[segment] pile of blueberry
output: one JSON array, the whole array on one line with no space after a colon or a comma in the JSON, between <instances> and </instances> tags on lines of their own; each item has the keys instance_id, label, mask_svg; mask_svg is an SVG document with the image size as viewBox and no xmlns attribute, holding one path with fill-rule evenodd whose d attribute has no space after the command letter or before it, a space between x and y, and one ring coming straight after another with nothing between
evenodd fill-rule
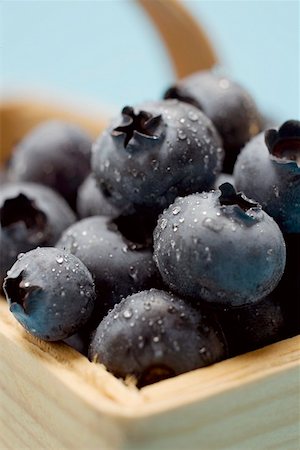
<instances>
[{"instance_id":1,"label":"pile of blueberry","mask_svg":"<svg viewBox=\"0 0 300 450\"><path fill-rule=\"evenodd\" d=\"M11 311L28 333L48 341L63 340L120 378L135 377L138 387L190 371L299 333L300 288L300 122L292 119L269 130L250 95L236 83L213 72L201 72L183 80L166 91L164 100L125 107L93 144L87 134L76 126L56 121L47 122L34 129L15 147L2 179L0 202L1 283Z\"/></svg>"}]
</instances>

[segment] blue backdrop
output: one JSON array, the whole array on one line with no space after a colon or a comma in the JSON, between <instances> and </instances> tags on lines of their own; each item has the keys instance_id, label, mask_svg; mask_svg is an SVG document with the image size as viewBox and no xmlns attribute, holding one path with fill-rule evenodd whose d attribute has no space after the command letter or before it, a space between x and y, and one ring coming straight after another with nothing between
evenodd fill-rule
<instances>
[{"instance_id":1,"label":"blue backdrop","mask_svg":"<svg viewBox=\"0 0 300 450\"><path fill-rule=\"evenodd\" d=\"M148 19L135 2L123 0L106 0L102 1L7 1L1 3L1 54L2 58L1 79L1 90L5 92L21 88L72 96L99 104L119 107L126 103L140 102L145 99L158 98L174 78L166 53L156 33ZM299 1L246 1L225 1L185 1L186 6L203 25L215 46L226 72L248 88L264 111L280 121L290 118L299 118L299 65Z\"/></svg>"}]
</instances>

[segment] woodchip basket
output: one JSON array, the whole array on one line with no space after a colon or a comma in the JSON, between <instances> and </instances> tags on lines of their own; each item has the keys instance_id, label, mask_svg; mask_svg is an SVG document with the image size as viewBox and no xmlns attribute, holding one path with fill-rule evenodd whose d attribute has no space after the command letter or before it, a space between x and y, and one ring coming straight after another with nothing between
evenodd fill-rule
<instances>
[{"instance_id":1,"label":"woodchip basket","mask_svg":"<svg viewBox=\"0 0 300 450\"><path fill-rule=\"evenodd\" d=\"M260 349L138 390L127 386L105 370L102 366L91 363L86 358L64 344L43 342L25 333L8 310L6 301L0 300L0 449L34 449L161 450L165 449L210 450L232 449L241 450L268 449L295 450L300 447L299 434L300 407L299 400L299 380L300 340L299 336ZM178 1L172 0L140 0L142 5L154 21L164 39L179 77L186 75L195 70L211 67L217 59L203 31ZM105 118L83 116L60 105L15 101L1 104L1 159L5 160L14 144L34 125L47 118L58 117L78 123L97 135L106 123ZM188 45L189 53L182 45L182 41Z\"/></svg>"}]
</instances>

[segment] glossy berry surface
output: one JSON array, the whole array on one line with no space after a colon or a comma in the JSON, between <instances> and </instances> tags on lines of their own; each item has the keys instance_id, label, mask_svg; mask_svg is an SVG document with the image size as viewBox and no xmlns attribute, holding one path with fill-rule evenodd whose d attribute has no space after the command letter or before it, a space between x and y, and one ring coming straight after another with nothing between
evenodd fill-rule
<instances>
[{"instance_id":1,"label":"glossy berry surface","mask_svg":"<svg viewBox=\"0 0 300 450\"><path fill-rule=\"evenodd\" d=\"M95 299L94 284L90 272L78 258L55 248L44 247L30 251L19 258L9 271L3 287L11 312L23 327L31 334L44 340L53 341L64 339L76 333L88 320L93 310Z\"/></svg>"},{"instance_id":2,"label":"glossy berry surface","mask_svg":"<svg viewBox=\"0 0 300 450\"><path fill-rule=\"evenodd\" d=\"M115 217L119 215L118 209L109 202L104 195L97 185L94 177L91 173L79 188L77 198L77 205L76 209L79 216L81 218L100 215L111 217Z\"/></svg>"},{"instance_id":3,"label":"glossy berry surface","mask_svg":"<svg viewBox=\"0 0 300 450\"><path fill-rule=\"evenodd\" d=\"M15 148L12 155L9 166L9 176L12 181L26 181L44 184L52 188L60 193L75 210L77 190L88 174L90 170L91 139L85 132L75 125L57 121L48 121L39 125L27 134L18 144Z\"/></svg>"},{"instance_id":4,"label":"glossy berry surface","mask_svg":"<svg viewBox=\"0 0 300 450\"><path fill-rule=\"evenodd\" d=\"M161 285L162 281L152 257L152 253L151 249L144 249L126 239L118 230L115 224L111 222L109 218L98 216L82 219L65 231L56 246L73 254L83 262L90 271L94 279L97 293L97 300L93 320L97 325L110 308L123 297L141 290L159 286Z\"/></svg>"},{"instance_id":5,"label":"glossy berry surface","mask_svg":"<svg viewBox=\"0 0 300 450\"><path fill-rule=\"evenodd\" d=\"M223 145L225 150L225 156L223 168L225 172L232 173L237 154L249 139L260 131L261 123L261 119L254 101L246 90L237 83L225 77L209 71L203 71L194 74L177 82L176 85L168 89L165 94L165 98L176 98L191 104L197 107L205 113L212 121L216 127L223 141Z\"/></svg>"},{"instance_id":6,"label":"glossy berry surface","mask_svg":"<svg viewBox=\"0 0 300 450\"><path fill-rule=\"evenodd\" d=\"M230 184L224 183L219 190L179 198L161 215L154 233L154 257L162 277L169 288L181 295L204 300L213 304L228 306L240 306L258 301L272 291L278 283L284 271L286 254L285 243L281 232L274 220L264 212L258 204L246 198L243 194L237 193Z\"/></svg>"},{"instance_id":7,"label":"glossy berry surface","mask_svg":"<svg viewBox=\"0 0 300 450\"><path fill-rule=\"evenodd\" d=\"M203 313L187 304L182 300L164 291L152 289L129 296L114 307L99 325L90 346L89 355L90 360L103 363L115 376L124 378L128 375L134 375L140 386L217 362L227 356L226 343L223 335L218 325Z\"/></svg>"},{"instance_id":8,"label":"glossy berry surface","mask_svg":"<svg viewBox=\"0 0 300 450\"><path fill-rule=\"evenodd\" d=\"M5 184L1 187L0 194L0 277L1 287L7 271L16 260L19 253L26 252L38 246L54 246L63 231L75 221L75 216L69 206L58 194L47 187L32 183L15 183Z\"/></svg>"},{"instance_id":9,"label":"glossy berry surface","mask_svg":"<svg viewBox=\"0 0 300 450\"><path fill-rule=\"evenodd\" d=\"M134 107L124 107L122 112L100 136L93 147L92 166L97 182L109 200L126 213L138 210L147 210L152 209L159 211L166 207L179 195L184 195L200 190L208 189L213 186L216 177L221 169L223 154L219 137L212 122L203 113L193 106L174 100L147 103Z\"/></svg>"},{"instance_id":10,"label":"glossy berry surface","mask_svg":"<svg viewBox=\"0 0 300 450\"><path fill-rule=\"evenodd\" d=\"M235 166L234 173L235 184L238 189L243 191L247 195L257 200L268 214L274 218L284 233L300 233L300 121L287 121L277 130L269 130L265 133L261 133L249 142L242 151L239 156Z\"/></svg>"}]
</instances>

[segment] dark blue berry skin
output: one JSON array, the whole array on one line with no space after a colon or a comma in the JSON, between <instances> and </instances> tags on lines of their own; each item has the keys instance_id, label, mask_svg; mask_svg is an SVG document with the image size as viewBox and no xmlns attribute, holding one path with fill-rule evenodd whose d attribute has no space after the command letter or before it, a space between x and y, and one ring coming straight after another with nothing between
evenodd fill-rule
<instances>
[{"instance_id":1,"label":"dark blue berry skin","mask_svg":"<svg viewBox=\"0 0 300 450\"><path fill-rule=\"evenodd\" d=\"M194 74L177 82L176 85L168 89L165 94L165 98L176 98L191 104L203 111L206 116L210 118L216 127L222 139L225 152L223 171L231 174L238 153L248 140L259 132L261 128L261 118L254 101L245 89L235 82L215 73L208 71L203 71Z\"/></svg>"},{"instance_id":2,"label":"dark blue berry skin","mask_svg":"<svg viewBox=\"0 0 300 450\"><path fill-rule=\"evenodd\" d=\"M241 152L237 160L234 171L234 176L235 184L238 190L242 190L246 195L257 200L262 206L265 211L277 222L283 233L300 233L300 122L294 121L288 121L278 131L272 130L260 134L250 141ZM269 143L269 150L265 142L265 138Z\"/></svg>"},{"instance_id":3,"label":"dark blue berry skin","mask_svg":"<svg viewBox=\"0 0 300 450\"><path fill-rule=\"evenodd\" d=\"M91 173L79 188L77 198L77 212L80 218L82 218L99 215L111 217L115 217L119 215L118 209L109 202L104 195L97 185L94 177Z\"/></svg>"},{"instance_id":4,"label":"dark blue berry skin","mask_svg":"<svg viewBox=\"0 0 300 450\"><path fill-rule=\"evenodd\" d=\"M58 121L48 121L39 125L27 134L15 148L12 155L9 165L9 176L12 181L26 181L40 183L48 186L59 192L75 210L76 204L77 190L90 171L91 138L85 132L75 125Z\"/></svg>"},{"instance_id":5,"label":"dark blue berry skin","mask_svg":"<svg viewBox=\"0 0 300 450\"><path fill-rule=\"evenodd\" d=\"M4 278L8 269L13 265L19 253L26 252L38 246L54 246L64 229L70 226L75 220L75 215L66 202L57 193L45 186L32 183L20 183L8 183L1 187L0 197L0 281L2 286Z\"/></svg>"},{"instance_id":6,"label":"dark blue berry skin","mask_svg":"<svg viewBox=\"0 0 300 450\"><path fill-rule=\"evenodd\" d=\"M137 293L124 299L112 309L99 325L90 345L89 352L90 360L104 364L108 370L118 377L126 378L129 374L135 376L140 387L147 384L205 366L209 365L226 358L227 354L227 345L220 327L210 317L169 293L160 290L153 289Z\"/></svg>"},{"instance_id":7,"label":"dark blue berry skin","mask_svg":"<svg viewBox=\"0 0 300 450\"><path fill-rule=\"evenodd\" d=\"M210 120L201 112L191 105L172 100L158 102L146 103L133 108L126 106L122 112L100 136L93 147L92 158L92 167L97 181L106 196L119 208L126 214L136 211L153 209L159 211L168 206L177 196L211 188L221 168L223 157L223 152L218 134Z\"/></svg>"},{"instance_id":8,"label":"dark blue berry skin","mask_svg":"<svg viewBox=\"0 0 300 450\"><path fill-rule=\"evenodd\" d=\"M225 183L218 190L179 198L161 215L154 233L154 257L162 277L170 289L182 296L186 296L196 299L202 299L210 303L226 306L241 306L258 301L274 289L284 272L286 253L284 239L275 221L264 212L258 204L249 200L242 194L237 194L231 184Z\"/></svg>"},{"instance_id":9,"label":"dark blue berry skin","mask_svg":"<svg viewBox=\"0 0 300 450\"><path fill-rule=\"evenodd\" d=\"M286 265L284 273L278 285L272 293L272 295L280 304L286 323L287 329L287 333L289 337L300 334L300 233L289 233L284 235L286 246Z\"/></svg>"},{"instance_id":10,"label":"dark blue berry skin","mask_svg":"<svg viewBox=\"0 0 300 450\"><path fill-rule=\"evenodd\" d=\"M278 341L286 337L286 324L280 303L274 297L272 292L270 295L256 303L237 308L229 308L216 310L215 312L227 339L230 355L233 356L257 349Z\"/></svg>"},{"instance_id":11,"label":"dark blue berry skin","mask_svg":"<svg viewBox=\"0 0 300 450\"><path fill-rule=\"evenodd\" d=\"M118 230L115 225L111 223L109 218L98 216L94 216L78 222L65 231L57 244L58 248L64 249L78 257L90 271L94 279L97 293L97 300L92 322L97 326L100 321L110 308L123 297L141 290L162 285L161 278L154 262L151 249L144 249L133 243L126 240Z\"/></svg>"},{"instance_id":12,"label":"dark blue berry skin","mask_svg":"<svg viewBox=\"0 0 300 450\"><path fill-rule=\"evenodd\" d=\"M65 339L64 340L63 342L78 352L85 356L88 356L88 349L90 341L90 337L86 332L85 327L82 329L77 333Z\"/></svg>"},{"instance_id":13,"label":"dark blue berry skin","mask_svg":"<svg viewBox=\"0 0 300 450\"><path fill-rule=\"evenodd\" d=\"M94 282L89 271L79 259L59 249L48 247L42 248L38 247L19 258L9 271L3 286L10 310L26 331L35 336L44 340L51 341L61 340L73 335L87 322L94 308L95 296Z\"/></svg>"}]
</instances>

